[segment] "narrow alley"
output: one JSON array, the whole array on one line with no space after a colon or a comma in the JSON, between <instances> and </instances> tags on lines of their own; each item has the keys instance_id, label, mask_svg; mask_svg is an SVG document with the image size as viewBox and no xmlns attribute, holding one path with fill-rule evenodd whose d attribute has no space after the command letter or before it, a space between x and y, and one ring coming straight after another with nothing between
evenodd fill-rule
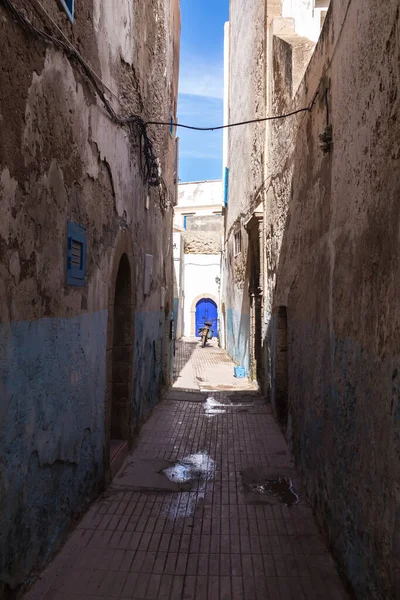
<instances>
[{"instance_id":1,"label":"narrow alley","mask_svg":"<svg viewBox=\"0 0 400 600\"><path fill-rule=\"evenodd\" d=\"M59 554L24 600L78 600L99 598L186 600L214 599L229 600L343 599L347 597L336 571L334 563L319 534L290 459L286 444L269 406L247 380L233 379L233 364L222 350L211 344L203 350L195 340L185 340L177 343L175 386L155 409L142 429L134 449L107 491L90 509ZM218 386L216 372L220 373Z\"/></svg>"}]
</instances>

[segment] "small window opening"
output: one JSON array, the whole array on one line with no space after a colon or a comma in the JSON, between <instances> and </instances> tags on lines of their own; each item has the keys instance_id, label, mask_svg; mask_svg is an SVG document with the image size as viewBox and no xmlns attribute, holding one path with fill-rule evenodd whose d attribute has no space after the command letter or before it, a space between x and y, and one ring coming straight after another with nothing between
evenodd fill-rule
<instances>
[{"instance_id":1,"label":"small window opening","mask_svg":"<svg viewBox=\"0 0 400 600\"><path fill-rule=\"evenodd\" d=\"M66 281L67 285L80 286L85 286L86 280L86 229L76 223L69 221L67 231L67 264Z\"/></svg>"}]
</instances>

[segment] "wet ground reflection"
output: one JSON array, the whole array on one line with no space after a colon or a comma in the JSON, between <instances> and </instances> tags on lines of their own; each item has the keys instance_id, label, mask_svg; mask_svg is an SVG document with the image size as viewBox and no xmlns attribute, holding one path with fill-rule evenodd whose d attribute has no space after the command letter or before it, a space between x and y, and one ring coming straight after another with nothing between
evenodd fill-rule
<instances>
[{"instance_id":1,"label":"wet ground reflection","mask_svg":"<svg viewBox=\"0 0 400 600\"><path fill-rule=\"evenodd\" d=\"M206 452L202 452L188 456L179 461L174 465L162 471L162 472L171 482L182 483L198 480L201 482L212 480L215 470L215 462Z\"/></svg>"},{"instance_id":2,"label":"wet ground reflection","mask_svg":"<svg viewBox=\"0 0 400 600\"><path fill-rule=\"evenodd\" d=\"M267 479L260 483L250 485L249 487L252 492L259 494L272 496L288 506L289 506L299 503L299 496L295 491L293 487L293 481L289 478L284 478L278 477L271 479Z\"/></svg>"}]
</instances>

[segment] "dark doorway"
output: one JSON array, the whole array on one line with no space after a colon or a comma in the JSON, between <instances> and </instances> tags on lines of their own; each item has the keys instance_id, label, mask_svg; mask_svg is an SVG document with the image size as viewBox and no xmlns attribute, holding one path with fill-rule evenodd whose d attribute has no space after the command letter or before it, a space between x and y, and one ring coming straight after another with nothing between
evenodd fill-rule
<instances>
[{"instance_id":1,"label":"dark doorway","mask_svg":"<svg viewBox=\"0 0 400 600\"><path fill-rule=\"evenodd\" d=\"M286 430L288 417L288 341L287 318L287 306L279 306L276 315L276 344L275 367L275 406L277 417L282 427Z\"/></svg>"},{"instance_id":2,"label":"dark doorway","mask_svg":"<svg viewBox=\"0 0 400 600\"><path fill-rule=\"evenodd\" d=\"M123 443L131 438L131 405L133 344L133 318L131 269L127 255L125 254L121 257L116 280L113 313L113 337L112 360L111 405L110 434L110 458L112 462L123 446L128 446Z\"/></svg>"},{"instance_id":3,"label":"dark doorway","mask_svg":"<svg viewBox=\"0 0 400 600\"><path fill-rule=\"evenodd\" d=\"M263 378L262 367L262 317L263 295L263 276L261 264L262 219L262 212L256 212L248 224L247 229L249 237L248 259L249 275L250 324L250 376L253 381L257 381L261 387Z\"/></svg>"}]
</instances>

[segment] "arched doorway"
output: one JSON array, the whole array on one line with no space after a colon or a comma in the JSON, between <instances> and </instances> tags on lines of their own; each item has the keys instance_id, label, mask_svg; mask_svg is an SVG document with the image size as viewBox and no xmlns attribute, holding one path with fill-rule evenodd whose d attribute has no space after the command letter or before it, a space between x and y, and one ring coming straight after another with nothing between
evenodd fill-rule
<instances>
[{"instance_id":1,"label":"arched doorway","mask_svg":"<svg viewBox=\"0 0 400 600\"><path fill-rule=\"evenodd\" d=\"M120 260L115 286L113 309L113 329L112 362L111 393L110 436L110 459L111 465L122 451L127 450L127 442L131 437L132 385L133 335L132 282L130 265L127 255L123 254Z\"/></svg>"},{"instance_id":2,"label":"arched doorway","mask_svg":"<svg viewBox=\"0 0 400 600\"><path fill-rule=\"evenodd\" d=\"M198 330L203 327L205 321L212 321L212 328L214 332L214 336L217 337L218 335L218 313L217 304L210 298L202 298L197 302L196 307L196 315L195 319L196 325L196 329L195 334L197 335Z\"/></svg>"}]
</instances>

